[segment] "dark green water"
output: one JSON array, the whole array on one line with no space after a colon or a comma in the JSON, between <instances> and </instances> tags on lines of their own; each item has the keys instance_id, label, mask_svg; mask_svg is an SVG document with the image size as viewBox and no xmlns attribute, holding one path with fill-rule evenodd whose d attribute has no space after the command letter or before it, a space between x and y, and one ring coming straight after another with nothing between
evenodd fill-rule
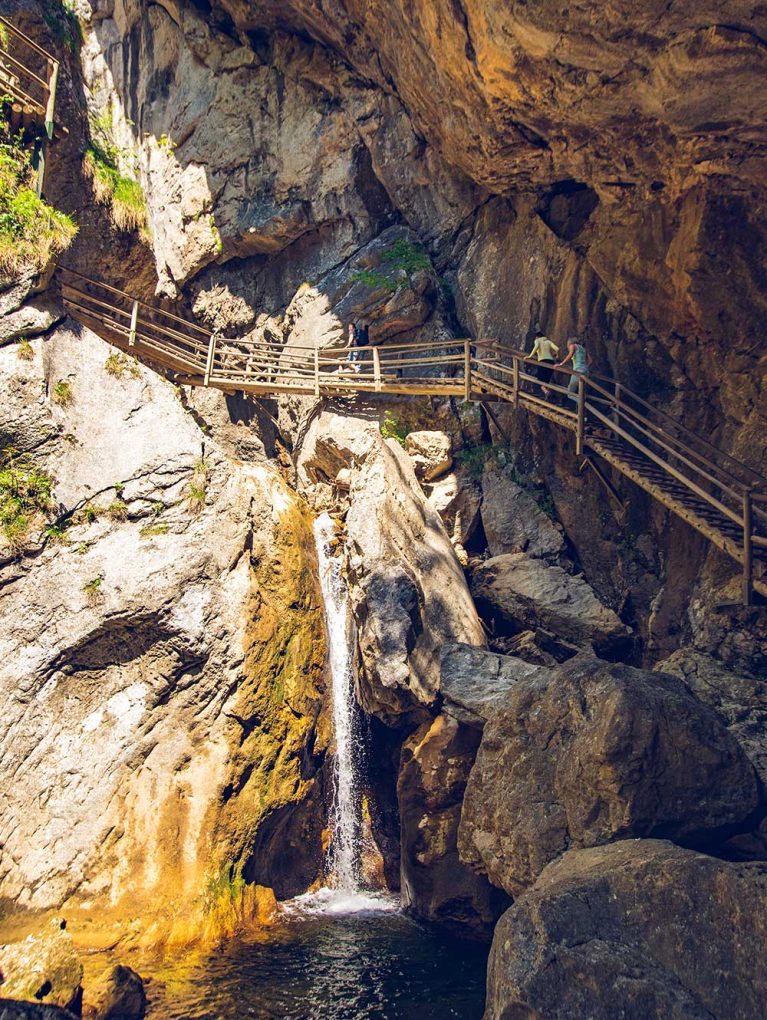
<instances>
[{"instance_id":1,"label":"dark green water","mask_svg":"<svg viewBox=\"0 0 767 1020\"><path fill-rule=\"evenodd\" d=\"M394 1020L481 1020L488 947L449 938L392 910L359 909L348 913L330 912L305 913L298 911L265 932L232 941L204 961L182 964L149 984L150 1018L173 1020L229 1020L250 1017L260 1020Z\"/></svg>"}]
</instances>

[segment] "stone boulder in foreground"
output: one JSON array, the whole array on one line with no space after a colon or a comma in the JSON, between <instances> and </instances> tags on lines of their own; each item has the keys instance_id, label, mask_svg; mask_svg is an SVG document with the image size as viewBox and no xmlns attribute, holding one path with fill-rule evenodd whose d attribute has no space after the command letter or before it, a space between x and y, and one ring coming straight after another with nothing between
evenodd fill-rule
<instances>
[{"instance_id":1,"label":"stone boulder in foreground","mask_svg":"<svg viewBox=\"0 0 767 1020\"><path fill-rule=\"evenodd\" d=\"M767 940L767 864L730 864L659 840L637 840L586 850L571 851L545 869L536 883L503 916L496 927L488 972L488 990L485 1020L650 1020L752 1020L764 1016L767 982L763 951Z\"/></svg>"},{"instance_id":2,"label":"stone boulder in foreground","mask_svg":"<svg viewBox=\"0 0 767 1020\"><path fill-rule=\"evenodd\" d=\"M736 831L744 831L761 798L756 773L739 744L714 713L695 698L677 678L581 656L556 669L541 669L514 682L502 707L486 724L476 762L467 783L459 834L460 857L514 896L533 883L545 866L568 849L594 846L632 837L668 838L689 846L711 846Z\"/></svg>"}]
</instances>

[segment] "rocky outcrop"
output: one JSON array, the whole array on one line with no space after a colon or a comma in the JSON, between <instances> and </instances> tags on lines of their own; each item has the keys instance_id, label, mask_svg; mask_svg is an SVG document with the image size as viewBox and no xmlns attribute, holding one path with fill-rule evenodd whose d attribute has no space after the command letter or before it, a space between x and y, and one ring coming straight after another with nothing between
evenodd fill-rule
<instances>
[{"instance_id":1,"label":"rocky outcrop","mask_svg":"<svg viewBox=\"0 0 767 1020\"><path fill-rule=\"evenodd\" d=\"M197 938L223 902L235 908L255 882L285 895L304 890L322 870L321 744L314 731L320 710L324 649L321 610L314 580L314 544L302 505L273 468L229 461L184 408L172 386L144 368L116 376L105 369L110 350L101 340L68 324L46 339L32 341L33 360L20 361L12 347L0 348L0 366L8 382L1 423L4 441L25 451L41 477L50 479L52 497L46 515L29 534L27 556L2 555L0 697L5 725L0 755L4 775L15 775L0 808L3 855L0 871L4 894L19 906L47 909L63 903L100 910L102 929L124 915L143 918L138 939ZM69 400L55 403L55 383L67 380Z\"/></svg>"},{"instance_id":2,"label":"rocky outcrop","mask_svg":"<svg viewBox=\"0 0 767 1020\"><path fill-rule=\"evenodd\" d=\"M618 1016L631 1020L659 1017L692 1020L750 1020L760 1014L767 989L761 959L767 931L767 870L763 864L734 865L656 840L638 840L587 850L573 850L544 870L533 888L518 899L497 924L489 965L486 1019L525 1018L613 1020Z\"/></svg>"},{"instance_id":3,"label":"rocky outcrop","mask_svg":"<svg viewBox=\"0 0 767 1020\"><path fill-rule=\"evenodd\" d=\"M427 482L432 482L449 471L453 464L452 451L452 444L449 436L444 433L435 431L409 432L405 440L405 449L412 459L416 475L420 479Z\"/></svg>"},{"instance_id":4,"label":"rocky outcrop","mask_svg":"<svg viewBox=\"0 0 767 1020\"><path fill-rule=\"evenodd\" d=\"M79 1012L82 995L83 966L75 950L71 936L66 929L66 922L55 918L42 933L35 935L30 935L23 940L0 947L0 988L4 997L22 999Z\"/></svg>"},{"instance_id":5,"label":"rocky outcrop","mask_svg":"<svg viewBox=\"0 0 767 1020\"><path fill-rule=\"evenodd\" d=\"M143 1020L147 1009L147 997L141 976L129 967L118 964L106 975L101 983L95 987L89 986L87 990L88 998L83 1010L83 1015L90 1020Z\"/></svg>"},{"instance_id":6,"label":"rocky outcrop","mask_svg":"<svg viewBox=\"0 0 767 1020\"><path fill-rule=\"evenodd\" d=\"M512 685L502 708L488 721L465 794L459 833L460 859L487 873L491 880L515 897L535 880L545 866L569 848L590 847L630 837L665 837L689 846L711 846L734 831L745 831L762 798L756 776L742 749L713 712L696 700L676 678L606 663L583 656L553 670L540 669Z\"/></svg>"},{"instance_id":7,"label":"rocky outcrop","mask_svg":"<svg viewBox=\"0 0 767 1020\"><path fill-rule=\"evenodd\" d=\"M425 709L433 704L439 690L439 649L447 642L459 641L483 646L484 638L462 571L438 514L431 508L415 476L411 460L395 440L384 440L377 425L325 411L311 423L298 456L297 473L302 486L330 483L343 468L350 468L346 530L352 599L363 669L360 679L360 702L366 711L395 726L411 713L424 718Z\"/></svg>"},{"instance_id":8,"label":"rocky outcrop","mask_svg":"<svg viewBox=\"0 0 767 1020\"><path fill-rule=\"evenodd\" d=\"M532 495L511 479L506 471L498 470L485 470L482 479L482 495L481 518L488 549L492 557L513 553L525 553L531 557L550 559L557 557L564 550L564 538L561 530L547 514L542 511Z\"/></svg>"},{"instance_id":9,"label":"rocky outcrop","mask_svg":"<svg viewBox=\"0 0 767 1020\"><path fill-rule=\"evenodd\" d=\"M541 626L554 632L558 637L583 646L591 645L605 651L627 637L629 632L614 611L603 604L583 577L571 575L559 566L551 565L520 552L492 557L475 570L472 580L472 592L484 616L496 621L498 628L515 631Z\"/></svg>"},{"instance_id":10,"label":"rocky outcrop","mask_svg":"<svg viewBox=\"0 0 767 1020\"><path fill-rule=\"evenodd\" d=\"M76 1014L55 1006L47 1006L36 1003L0 998L0 1020L75 1020Z\"/></svg>"},{"instance_id":11,"label":"rocky outcrop","mask_svg":"<svg viewBox=\"0 0 767 1020\"><path fill-rule=\"evenodd\" d=\"M397 786L401 831L401 886L403 906L419 916L460 931L474 929L478 934L487 932L505 905L503 896L484 877L472 873L458 858L457 835L465 786L475 756L479 738L477 733L446 714L441 714L415 731L404 743Z\"/></svg>"},{"instance_id":12,"label":"rocky outcrop","mask_svg":"<svg viewBox=\"0 0 767 1020\"><path fill-rule=\"evenodd\" d=\"M441 691L444 713L468 726L481 730L487 721L503 708L508 694L519 680L536 673L536 667L519 658L494 654L483 649L464 645L447 645L443 650L441 660Z\"/></svg>"},{"instance_id":13,"label":"rocky outcrop","mask_svg":"<svg viewBox=\"0 0 767 1020\"><path fill-rule=\"evenodd\" d=\"M656 670L676 676L705 704L709 706L723 721L750 759L763 785L767 788L767 680L730 671L710 656L685 647L656 665Z\"/></svg>"}]
</instances>

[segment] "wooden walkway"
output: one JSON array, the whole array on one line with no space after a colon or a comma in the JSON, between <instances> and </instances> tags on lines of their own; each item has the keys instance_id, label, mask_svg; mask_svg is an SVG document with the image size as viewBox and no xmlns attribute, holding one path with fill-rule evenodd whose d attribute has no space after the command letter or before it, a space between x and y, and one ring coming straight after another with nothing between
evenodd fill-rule
<instances>
[{"instance_id":1,"label":"wooden walkway","mask_svg":"<svg viewBox=\"0 0 767 1020\"><path fill-rule=\"evenodd\" d=\"M567 393L572 372L561 368L545 394L524 353L494 340L463 340L370 346L358 362L350 362L348 348L312 348L224 338L189 321L69 270L61 271L64 302L71 315L118 348L159 369L169 370L178 383L271 397L283 394L336 397L378 393L451 397L487 403L502 401L544 418L573 433L576 454L591 467L615 499L619 498L600 462L607 462L739 563L742 570L742 599L750 605L754 590L767 597L767 480L615 381L598 375L577 376L577 391Z\"/></svg>"},{"instance_id":2,"label":"wooden walkway","mask_svg":"<svg viewBox=\"0 0 767 1020\"><path fill-rule=\"evenodd\" d=\"M36 137L37 143L33 164L37 173L37 194L42 195L45 177L45 160L47 143L54 138L54 114L60 65L58 60L5 18L0 16L0 96L5 97L6 109L11 135L23 132Z\"/></svg>"}]
</instances>

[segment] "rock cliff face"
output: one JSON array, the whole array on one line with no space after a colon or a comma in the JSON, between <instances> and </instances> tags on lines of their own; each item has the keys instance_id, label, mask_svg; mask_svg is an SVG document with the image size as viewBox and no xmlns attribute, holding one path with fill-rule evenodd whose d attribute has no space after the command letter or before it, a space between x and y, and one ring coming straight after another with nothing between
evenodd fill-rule
<instances>
[{"instance_id":1,"label":"rock cliff face","mask_svg":"<svg viewBox=\"0 0 767 1020\"><path fill-rule=\"evenodd\" d=\"M59 526L49 527L19 560L6 545L2 559L2 618L3 775L14 776L2 805L3 894L23 907L44 909L65 903L178 916L179 938L216 915L219 897L237 899L244 879L287 893L305 888L321 871L321 746L315 734L322 696L323 638L311 533L300 503L271 466L234 462L202 431L169 384L144 368L118 379L104 369L110 348L95 336L65 323L43 341L35 341L32 361L20 361L13 346L0 350L6 393L1 428L5 443L50 477ZM65 406L51 402L54 381L69 380L71 399Z\"/></svg>"},{"instance_id":2,"label":"rock cliff face","mask_svg":"<svg viewBox=\"0 0 767 1020\"><path fill-rule=\"evenodd\" d=\"M0 769L14 780L0 808L2 894L14 908L83 910L122 931L130 913L148 943L230 932L320 879L327 795L323 764L332 739L324 701L324 639L310 520L321 509L336 515L358 637L357 700L371 720L367 795L388 881L416 915L485 932L515 895L495 933L487 1017L605 1017L618 1000L626 1016L754 1016L762 989L752 964L764 926L763 865L711 858L765 860L765 609L732 606L736 568L626 482L616 481L626 504L617 511L593 476L579 473L569 437L506 406L495 415L444 401L254 400L175 387L64 318L51 267L0 292L1 484L35 505L0 546L0 699L5 720ZM763 323L765 312L765 10L747 3L503 3L499 0L336 1L78 0L83 46L66 49L37 0L12 0L10 14L63 58L59 111L70 130L51 150L49 197L81 222L67 264L234 336L290 347L339 344L350 320L367 320L372 342L494 335L523 346L539 326L561 344L573 332L586 338L596 364L758 469L767 465ZM100 131L143 190L151 239L110 225L82 169L83 149ZM688 971L733 924L744 930L717 985L715 966Z\"/></svg>"}]
</instances>

